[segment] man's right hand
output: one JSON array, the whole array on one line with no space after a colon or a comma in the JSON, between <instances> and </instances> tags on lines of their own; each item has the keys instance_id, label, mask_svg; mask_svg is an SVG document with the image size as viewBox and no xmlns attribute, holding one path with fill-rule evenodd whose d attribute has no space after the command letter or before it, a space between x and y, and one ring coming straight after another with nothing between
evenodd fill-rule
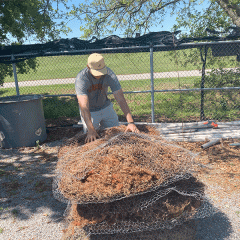
<instances>
[{"instance_id":1,"label":"man's right hand","mask_svg":"<svg viewBox=\"0 0 240 240\"><path fill-rule=\"evenodd\" d=\"M85 140L85 143L88 143L94 141L98 138L99 138L99 136L95 129L89 129L87 133L87 136Z\"/></svg>"}]
</instances>

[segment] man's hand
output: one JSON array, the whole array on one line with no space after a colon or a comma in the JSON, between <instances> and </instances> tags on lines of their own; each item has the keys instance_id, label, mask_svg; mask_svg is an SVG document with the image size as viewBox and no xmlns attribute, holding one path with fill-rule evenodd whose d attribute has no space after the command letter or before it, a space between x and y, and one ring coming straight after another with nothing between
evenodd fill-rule
<instances>
[{"instance_id":1,"label":"man's hand","mask_svg":"<svg viewBox=\"0 0 240 240\"><path fill-rule=\"evenodd\" d=\"M129 123L125 131L126 132L130 131L136 133L140 133L139 129L138 129L134 123L130 123L130 125Z\"/></svg>"},{"instance_id":2,"label":"man's hand","mask_svg":"<svg viewBox=\"0 0 240 240\"><path fill-rule=\"evenodd\" d=\"M85 140L85 143L88 143L94 141L98 138L99 138L99 136L95 129L89 129L87 133L87 136Z\"/></svg>"}]
</instances>

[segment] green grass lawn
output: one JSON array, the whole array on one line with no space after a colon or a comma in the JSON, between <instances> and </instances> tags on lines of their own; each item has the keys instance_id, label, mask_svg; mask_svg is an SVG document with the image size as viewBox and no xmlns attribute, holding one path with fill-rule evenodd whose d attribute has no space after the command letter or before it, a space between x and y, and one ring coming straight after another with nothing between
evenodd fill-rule
<instances>
[{"instance_id":1,"label":"green grass lawn","mask_svg":"<svg viewBox=\"0 0 240 240\"><path fill-rule=\"evenodd\" d=\"M164 122L169 121L186 121L199 120L200 114L200 107L201 97L199 92L166 92L162 93L155 93L155 115L156 121ZM18 74L18 82L24 81L46 79L54 79L75 78L78 72L86 66L88 55L77 56L54 56L37 58L37 62L38 66L36 71L31 70L29 74ZM199 52L194 49L190 49L174 52L154 52L154 72L166 72L201 69L202 64ZM140 52L138 53L126 53L104 54L106 65L110 67L117 75L150 73L150 55L146 52ZM214 93L205 95L205 117L211 119L226 119L230 120L239 119L240 113L239 97L235 96L227 96L223 102L222 98L226 95ZM75 97L71 98L61 97L56 97L52 98L43 98L45 118L57 118L61 116L75 117L79 115L78 106ZM140 93L138 94L125 94L127 101L136 120L151 121L151 93ZM181 89L199 87L200 77L188 76L187 77L154 79L154 86L155 90L174 89L183 88ZM74 84L63 84L59 85L26 87L20 87L20 94L33 94L52 95L75 94ZM151 88L150 78L145 80L131 80L121 81L123 91L149 91ZM225 57L221 58L212 58L207 63L206 68L231 67L236 67L237 63L235 57ZM8 89L0 89L0 96L9 96L16 95L16 91L13 87ZM120 119L124 116L112 96L110 95ZM15 79L9 77L5 79L5 82L13 82ZM191 59L186 56L192 55Z\"/></svg>"},{"instance_id":2,"label":"green grass lawn","mask_svg":"<svg viewBox=\"0 0 240 240\"><path fill-rule=\"evenodd\" d=\"M200 121L200 109L201 97L200 92L163 92L154 94L155 106L155 122L175 122ZM239 119L240 115L240 100L237 92L233 93L223 92L210 93L206 92L204 109L206 118L218 120L228 120L230 121ZM44 113L46 119L57 118L64 116L67 117L75 117L79 116L79 111L76 97L47 97L43 99ZM151 122L151 93L136 93L134 94L124 94L127 101L136 121L146 121ZM63 84L61 85L27 87L20 87L20 95L29 94L37 94L48 95L75 94L74 84ZM185 88L187 87L192 88L196 82L199 82L200 77L189 78L177 78L155 79L154 84L156 90L167 89ZM150 90L150 80L130 80L126 81L121 81L123 91L143 91ZM112 95L108 95L113 103L116 111L121 121L126 121L121 110ZM16 95L15 88L12 88L0 90L0 96L7 96Z\"/></svg>"},{"instance_id":3,"label":"green grass lawn","mask_svg":"<svg viewBox=\"0 0 240 240\"><path fill-rule=\"evenodd\" d=\"M75 89L74 84L61 84L57 85L52 85L32 86L20 87L19 89L21 95L30 94L54 95L69 94L75 94ZM182 78L168 78L154 79L154 86L155 90L171 89L184 88L188 88L193 87L196 82L199 81L200 77L186 77ZM143 80L128 80L120 81L123 91L127 92L128 91L144 91L151 90L151 80L149 79ZM0 96L7 96L16 95L16 91L15 88L8 88L0 90Z\"/></svg>"},{"instance_id":4,"label":"green grass lawn","mask_svg":"<svg viewBox=\"0 0 240 240\"><path fill-rule=\"evenodd\" d=\"M36 59L37 63L37 67L36 71L31 70L28 74L17 74L19 82L24 81L39 80L50 79L75 78L80 70L86 67L88 55L76 55L72 56L58 56L40 57ZM175 52L154 52L154 72L165 72L189 70L194 70L201 69L202 64L199 52L196 52L196 49L185 50L178 50L175 56ZM106 65L112 69L117 74L133 74L150 73L150 56L148 52L140 52L138 53L118 53L104 54ZM226 57L219 60L223 64L224 62L224 67L235 67L236 62L235 57ZM207 64L207 68L219 67L219 62L214 61ZM3 82L14 82L14 77L7 77ZM194 58L194 62L190 57L188 61L186 55L192 54ZM215 61L218 58L214 58Z\"/></svg>"},{"instance_id":5,"label":"green grass lawn","mask_svg":"<svg viewBox=\"0 0 240 240\"><path fill-rule=\"evenodd\" d=\"M190 92L186 93L155 93L155 122L179 122L200 121L200 98L201 100L200 92ZM229 101L227 105L222 106L219 101L213 101L213 99L222 98L222 96L215 94L214 95L206 94L205 101L206 106L204 109L206 118L221 121L231 121L239 119L240 115L240 101L234 103ZM48 119L54 118L56 119L63 116L68 117L78 117L79 115L78 103L75 97L54 97L52 98L44 98L43 102L45 118ZM125 94L126 99L134 117L135 121L151 122L151 93L138 93L136 94ZM120 121L125 121L125 118L119 106L114 99L113 95L109 95L109 97L113 103L115 111L116 111L119 117Z\"/></svg>"}]
</instances>

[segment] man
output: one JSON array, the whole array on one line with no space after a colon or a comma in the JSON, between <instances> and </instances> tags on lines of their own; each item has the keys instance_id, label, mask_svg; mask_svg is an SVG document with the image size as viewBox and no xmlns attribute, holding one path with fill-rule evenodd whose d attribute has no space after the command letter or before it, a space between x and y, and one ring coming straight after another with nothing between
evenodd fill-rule
<instances>
[{"instance_id":1,"label":"man","mask_svg":"<svg viewBox=\"0 0 240 240\"><path fill-rule=\"evenodd\" d=\"M99 137L96 131L99 127L105 128L119 125L118 116L114 110L111 102L107 96L108 87L110 87L113 94L124 114L128 123L126 131L130 131L134 132L139 133L139 131L135 125L134 121L127 103L123 94L121 86L116 76L113 71L109 68L105 66L104 59L102 55L97 53L92 53L88 58L88 62L87 67L79 72L76 78L75 87L77 97L80 109L80 114L83 125L84 132L87 133L86 142L95 141L97 137Z\"/></svg>"}]
</instances>

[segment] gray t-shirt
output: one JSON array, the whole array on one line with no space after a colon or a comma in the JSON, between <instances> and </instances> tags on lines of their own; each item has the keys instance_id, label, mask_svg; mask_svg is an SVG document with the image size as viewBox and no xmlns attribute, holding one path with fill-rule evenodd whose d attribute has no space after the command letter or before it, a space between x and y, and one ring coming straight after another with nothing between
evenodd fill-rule
<instances>
[{"instance_id":1,"label":"gray t-shirt","mask_svg":"<svg viewBox=\"0 0 240 240\"><path fill-rule=\"evenodd\" d=\"M75 90L77 95L87 95L89 99L89 104L90 112L98 111L110 105L110 101L107 97L108 86L109 87L110 87L112 92L114 92L121 89L121 86L117 77L111 69L107 67L107 74L103 76L99 79L95 79L91 74L88 68L86 67L78 73L75 83Z\"/></svg>"}]
</instances>

